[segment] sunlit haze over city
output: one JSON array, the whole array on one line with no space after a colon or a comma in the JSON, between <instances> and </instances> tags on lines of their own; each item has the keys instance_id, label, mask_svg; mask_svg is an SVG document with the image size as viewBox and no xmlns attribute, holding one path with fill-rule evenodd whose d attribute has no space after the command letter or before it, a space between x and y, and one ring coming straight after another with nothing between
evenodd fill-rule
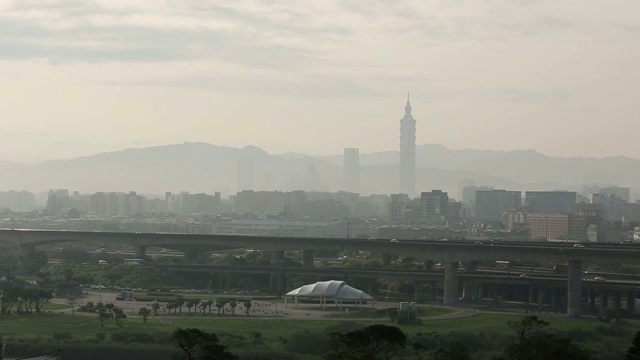
<instances>
[{"instance_id":1,"label":"sunlit haze over city","mask_svg":"<svg viewBox=\"0 0 640 360\"><path fill-rule=\"evenodd\" d=\"M452 149L504 150L533 149L547 156L574 157L640 156L635 128L639 121L640 67L640 2L632 0L492 1L315 1L231 1L18 1L4 0L0 2L0 130L0 160L31 163L49 159L68 158L116 150L199 141L238 148L253 145L273 154L292 152L314 155L341 154L344 147L358 147L361 153L398 150L398 127L409 90L417 126L416 144L440 144Z\"/></svg>"}]
</instances>

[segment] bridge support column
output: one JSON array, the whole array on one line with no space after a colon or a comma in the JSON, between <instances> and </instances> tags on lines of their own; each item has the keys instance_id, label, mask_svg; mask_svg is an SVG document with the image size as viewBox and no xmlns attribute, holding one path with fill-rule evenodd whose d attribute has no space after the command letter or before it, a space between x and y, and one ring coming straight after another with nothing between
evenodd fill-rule
<instances>
[{"instance_id":1,"label":"bridge support column","mask_svg":"<svg viewBox=\"0 0 640 360\"><path fill-rule=\"evenodd\" d=\"M146 246L138 246L135 248L135 252L136 258L140 259L144 259L145 258L146 250Z\"/></svg>"},{"instance_id":2,"label":"bridge support column","mask_svg":"<svg viewBox=\"0 0 640 360\"><path fill-rule=\"evenodd\" d=\"M435 282L431 282L433 283L430 283L431 297L434 302L437 302L438 292L439 287L439 283Z\"/></svg>"},{"instance_id":3,"label":"bridge support column","mask_svg":"<svg viewBox=\"0 0 640 360\"><path fill-rule=\"evenodd\" d=\"M557 289L555 288L551 288L550 293L550 307L552 312L557 312Z\"/></svg>"},{"instance_id":4,"label":"bridge support column","mask_svg":"<svg viewBox=\"0 0 640 360\"><path fill-rule=\"evenodd\" d=\"M540 312L544 311L545 299L545 291L543 288L539 288L538 291L538 295L537 308L539 312Z\"/></svg>"},{"instance_id":5,"label":"bridge support column","mask_svg":"<svg viewBox=\"0 0 640 360\"><path fill-rule=\"evenodd\" d=\"M420 287L419 289L420 284L416 281L413 281L414 289L414 301L417 302L419 301L420 293Z\"/></svg>"},{"instance_id":6,"label":"bridge support column","mask_svg":"<svg viewBox=\"0 0 640 360\"><path fill-rule=\"evenodd\" d=\"M601 291L599 295L599 308L598 317L600 318L604 318L605 316L605 311L607 307L608 299L608 295L606 291Z\"/></svg>"},{"instance_id":7,"label":"bridge support column","mask_svg":"<svg viewBox=\"0 0 640 360\"><path fill-rule=\"evenodd\" d=\"M443 303L445 305L451 305L458 304L459 300L458 299L458 262L454 262L450 263L445 263L444 266L445 273L444 280Z\"/></svg>"},{"instance_id":8,"label":"bridge support column","mask_svg":"<svg viewBox=\"0 0 640 360\"><path fill-rule=\"evenodd\" d=\"M582 261L570 260L569 263L568 275L567 308L567 315L570 317L580 317L582 310Z\"/></svg>"},{"instance_id":9,"label":"bridge support column","mask_svg":"<svg viewBox=\"0 0 640 360\"><path fill-rule=\"evenodd\" d=\"M314 266L314 251L312 250L303 250L303 266L306 268L313 268Z\"/></svg>"},{"instance_id":10,"label":"bridge support column","mask_svg":"<svg viewBox=\"0 0 640 360\"><path fill-rule=\"evenodd\" d=\"M633 291L628 291L627 294L627 310L629 314L633 314L635 310L635 292Z\"/></svg>"},{"instance_id":11,"label":"bridge support column","mask_svg":"<svg viewBox=\"0 0 640 360\"><path fill-rule=\"evenodd\" d=\"M615 309L620 310L621 308L621 304L622 294L620 290L614 292L614 294L613 305Z\"/></svg>"},{"instance_id":12,"label":"bridge support column","mask_svg":"<svg viewBox=\"0 0 640 360\"><path fill-rule=\"evenodd\" d=\"M529 312L530 309L533 313L533 309L531 308L535 302L535 290L533 284L529 284L528 287L528 298L526 306L526 312Z\"/></svg>"},{"instance_id":13,"label":"bridge support column","mask_svg":"<svg viewBox=\"0 0 640 360\"><path fill-rule=\"evenodd\" d=\"M596 297L595 292L593 288L589 288L587 292L588 294L588 305L589 311L595 311L596 301Z\"/></svg>"},{"instance_id":14,"label":"bridge support column","mask_svg":"<svg viewBox=\"0 0 640 360\"><path fill-rule=\"evenodd\" d=\"M477 295L475 300L475 304L479 305L483 305L484 303L484 286L482 283L478 283L477 286Z\"/></svg>"},{"instance_id":15,"label":"bridge support column","mask_svg":"<svg viewBox=\"0 0 640 360\"><path fill-rule=\"evenodd\" d=\"M284 255L284 251L277 251L272 253L271 260L271 265L274 269L270 275L270 285L271 289L275 290L276 295L280 295L282 291L283 285L283 277L280 270L283 261Z\"/></svg>"},{"instance_id":16,"label":"bridge support column","mask_svg":"<svg viewBox=\"0 0 640 360\"><path fill-rule=\"evenodd\" d=\"M463 284L463 290L462 301L467 302L472 302L473 298L477 296L477 289L475 281L465 281ZM465 273L475 273L477 269L479 261L469 261L463 263Z\"/></svg>"},{"instance_id":17,"label":"bridge support column","mask_svg":"<svg viewBox=\"0 0 640 360\"><path fill-rule=\"evenodd\" d=\"M499 301L501 296L502 286L500 285L493 285L492 288L492 305L493 307L497 307L499 305Z\"/></svg>"}]
</instances>

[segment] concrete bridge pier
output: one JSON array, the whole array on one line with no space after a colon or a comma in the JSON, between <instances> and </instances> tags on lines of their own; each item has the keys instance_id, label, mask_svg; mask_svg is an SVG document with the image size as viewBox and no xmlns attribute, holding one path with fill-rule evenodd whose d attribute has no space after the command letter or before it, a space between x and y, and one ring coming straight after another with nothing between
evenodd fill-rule
<instances>
[{"instance_id":1,"label":"concrete bridge pier","mask_svg":"<svg viewBox=\"0 0 640 360\"><path fill-rule=\"evenodd\" d=\"M635 302L636 298L635 293L634 291L628 291L627 294L627 310L629 314L633 314L635 310Z\"/></svg>"},{"instance_id":2,"label":"concrete bridge pier","mask_svg":"<svg viewBox=\"0 0 640 360\"><path fill-rule=\"evenodd\" d=\"M473 297L477 295L476 283L472 281L465 281L463 284L463 290L462 301L467 302L471 302ZM463 262L465 273L476 273L479 261L469 261L467 262Z\"/></svg>"},{"instance_id":3,"label":"concrete bridge pier","mask_svg":"<svg viewBox=\"0 0 640 360\"><path fill-rule=\"evenodd\" d=\"M479 305L483 305L484 303L484 286L482 283L478 283L477 286L477 294L475 302L475 304Z\"/></svg>"},{"instance_id":4,"label":"concrete bridge pier","mask_svg":"<svg viewBox=\"0 0 640 360\"><path fill-rule=\"evenodd\" d=\"M144 259L146 252L146 246L136 246L135 250L135 254L136 258L140 259Z\"/></svg>"},{"instance_id":5,"label":"concrete bridge pier","mask_svg":"<svg viewBox=\"0 0 640 360\"><path fill-rule=\"evenodd\" d=\"M593 288L589 288L587 291L588 303L588 307L589 311L595 311L596 300L596 296L595 292Z\"/></svg>"},{"instance_id":6,"label":"concrete bridge pier","mask_svg":"<svg viewBox=\"0 0 640 360\"><path fill-rule=\"evenodd\" d=\"M502 285L497 284L492 286L492 305L493 307L497 307L499 304L502 291Z\"/></svg>"},{"instance_id":7,"label":"concrete bridge pier","mask_svg":"<svg viewBox=\"0 0 640 360\"><path fill-rule=\"evenodd\" d=\"M539 312L543 312L544 311L545 299L545 289L541 288L539 288L538 291L538 297L537 304L537 308Z\"/></svg>"},{"instance_id":8,"label":"concrete bridge pier","mask_svg":"<svg viewBox=\"0 0 640 360\"><path fill-rule=\"evenodd\" d=\"M280 295L282 291L283 287L283 278L282 274L280 270L284 257L284 251L278 251L272 252L271 259L271 265L273 270L270 274L270 288L276 291L276 295Z\"/></svg>"},{"instance_id":9,"label":"concrete bridge pier","mask_svg":"<svg viewBox=\"0 0 640 360\"><path fill-rule=\"evenodd\" d=\"M431 298L435 303L437 300L439 286L439 283L435 282L432 282L433 283L430 283Z\"/></svg>"},{"instance_id":10,"label":"concrete bridge pier","mask_svg":"<svg viewBox=\"0 0 640 360\"><path fill-rule=\"evenodd\" d=\"M459 262L452 262L450 263L445 263L444 266L445 273L444 280L443 303L445 305L451 305L458 304L459 301L458 296L458 270Z\"/></svg>"},{"instance_id":11,"label":"concrete bridge pier","mask_svg":"<svg viewBox=\"0 0 640 360\"><path fill-rule=\"evenodd\" d=\"M555 288L551 288L550 293L550 307L552 312L557 312L557 289Z\"/></svg>"},{"instance_id":12,"label":"concrete bridge pier","mask_svg":"<svg viewBox=\"0 0 640 360\"><path fill-rule=\"evenodd\" d=\"M314 251L312 250L303 250L303 266L306 268L313 268L314 266Z\"/></svg>"},{"instance_id":13,"label":"concrete bridge pier","mask_svg":"<svg viewBox=\"0 0 640 360\"><path fill-rule=\"evenodd\" d=\"M605 316L605 311L607 307L608 300L608 296L607 292L603 290L603 291L600 292L599 297L599 308L598 317L600 318L604 318Z\"/></svg>"},{"instance_id":14,"label":"concrete bridge pier","mask_svg":"<svg viewBox=\"0 0 640 360\"><path fill-rule=\"evenodd\" d=\"M621 305L622 295L621 291L617 290L614 293L613 300L613 304L614 308L618 310L621 309Z\"/></svg>"},{"instance_id":15,"label":"concrete bridge pier","mask_svg":"<svg viewBox=\"0 0 640 360\"><path fill-rule=\"evenodd\" d=\"M582 310L582 262L575 260L569 260L568 278L567 301L567 315L570 317L580 317Z\"/></svg>"}]
</instances>

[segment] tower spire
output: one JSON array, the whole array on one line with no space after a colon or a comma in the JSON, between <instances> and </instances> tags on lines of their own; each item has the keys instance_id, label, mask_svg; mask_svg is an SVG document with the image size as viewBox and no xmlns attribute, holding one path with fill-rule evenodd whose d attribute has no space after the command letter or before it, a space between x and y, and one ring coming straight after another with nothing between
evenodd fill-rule
<instances>
[{"instance_id":1,"label":"tower spire","mask_svg":"<svg viewBox=\"0 0 640 360\"><path fill-rule=\"evenodd\" d=\"M405 106L405 113L406 115L410 115L411 114L411 110L412 108L410 102L410 94L408 90L407 95L407 102Z\"/></svg>"}]
</instances>

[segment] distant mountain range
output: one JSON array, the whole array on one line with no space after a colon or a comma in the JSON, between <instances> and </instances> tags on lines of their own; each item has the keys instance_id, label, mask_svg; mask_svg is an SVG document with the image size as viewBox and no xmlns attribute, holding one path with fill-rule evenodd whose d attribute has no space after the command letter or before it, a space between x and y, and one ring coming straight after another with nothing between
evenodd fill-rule
<instances>
[{"instance_id":1,"label":"distant mountain range","mask_svg":"<svg viewBox=\"0 0 640 360\"><path fill-rule=\"evenodd\" d=\"M0 190L18 190L45 191L50 188L66 188L83 192L112 191L132 191L161 194L167 191L213 192L220 191L226 196L236 192L238 181L238 158L250 158L253 175L243 181L257 190L306 190L337 191L341 189L342 177L342 155L316 157L293 153L273 155L251 145L241 149L218 146L206 143L184 143L179 144L109 152L67 160L48 161L31 166L0 162ZM458 197L460 187L465 184L486 185L514 190L581 190L584 185L616 185L634 188L640 181L640 160L623 157L595 158L563 158L547 157L532 150L504 151L452 150L440 145L427 144L417 146L417 191L440 189L450 192L452 197ZM387 151L360 155L362 194L398 192L398 152Z\"/></svg>"}]
</instances>

